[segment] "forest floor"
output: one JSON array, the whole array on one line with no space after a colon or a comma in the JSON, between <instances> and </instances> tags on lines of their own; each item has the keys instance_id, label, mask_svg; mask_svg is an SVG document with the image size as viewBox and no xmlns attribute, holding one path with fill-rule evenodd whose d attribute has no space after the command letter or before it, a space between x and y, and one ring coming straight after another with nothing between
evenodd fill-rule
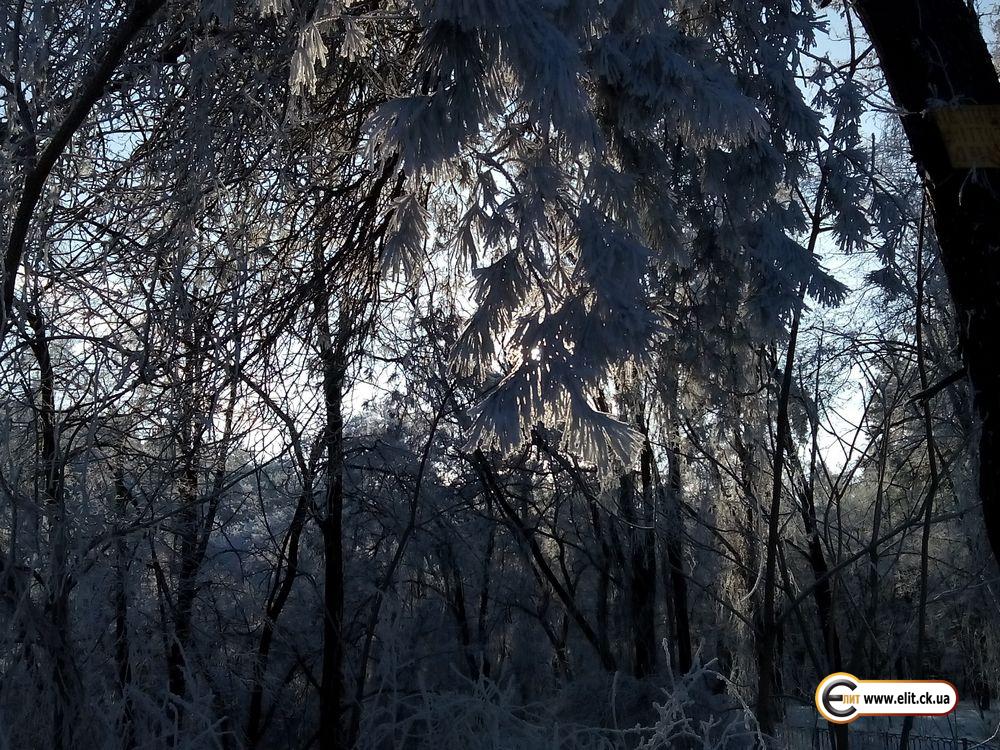
<instances>
[{"instance_id":1,"label":"forest floor","mask_svg":"<svg viewBox=\"0 0 1000 750\"><path fill-rule=\"evenodd\" d=\"M971 748L980 743L988 743L988 747L1000 747L1000 710L995 708L982 712L975 708L961 706L947 717L915 717L912 736L920 737L968 740ZM851 733L899 735L902 727L902 717L867 717L851 723ZM823 725L815 709L810 706L797 706L788 709L786 727L795 731L796 735Z\"/></svg>"}]
</instances>

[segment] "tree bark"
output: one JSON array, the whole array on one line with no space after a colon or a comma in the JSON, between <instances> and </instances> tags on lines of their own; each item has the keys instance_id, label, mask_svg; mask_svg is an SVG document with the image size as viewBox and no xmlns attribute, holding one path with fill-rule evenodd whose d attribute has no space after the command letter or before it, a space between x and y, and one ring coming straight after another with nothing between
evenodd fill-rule
<instances>
[{"instance_id":1,"label":"tree bark","mask_svg":"<svg viewBox=\"0 0 1000 750\"><path fill-rule=\"evenodd\" d=\"M345 357L341 347L334 348L330 340L329 327L324 308L320 323L321 336L325 337L325 346L321 354L323 362L323 387L326 412L326 428L325 435L327 459L326 490L322 517L319 524L321 530L324 560L323 611L323 649L320 694L320 729L319 740L321 750L340 750L344 746L340 720L344 689L343 678L344 647L343 638L344 582L343 518L344 500L343 469L344 463L342 407L346 372Z\"/></svg>"},{"instance_id":2,"label":"tree bark","mask_svg":"<svg viewBox=\"0 0 1000 750\"><path fill-rule=\"evenodd\" d=\"M681 511L682 486L679 437L675 425L672 424L668 447L668 491L666 508L669 527L667 531L666 552L670 576L671 598L671 610L673 615L677 652L677 668L682 675L691 671L693 661L688 602L687 577L684 567L683 536L684 532L684 523Z\"/></svg>"},{"instance_id":3,"label":"tree bark","mask_svg":"<svg viewBox=\"0 0 1000 750\"><path fill-rule=\"evenodd\" d=\"M922 404L922 413L927 453L929 480L923 511L923 526L921 538L920 577L917 636L914 679L921 679L925 672L925 657L928 593L929 563L929 549L934 501L940 482L930 401L925 399ZM926 392L929 387L924 339L925 318L924 314L925 278L923 258L924 248L926 203L923 204L920 219L916 266L917 284L915 338L917 360L921 389ZM906 716L901 731L900 750L907 750L913 723L913 716Z\"/></svg>"},{"instance_id":4,"label":"tree bark","mask_svg":"<svg viewBox=\"0 0 1000 750\"><path fill-rule=\"evenodd\" d=\"M125 750L131 750L135 745L133 718L133 706L130 691L132 680L132 669L128 629L128 601L127 578L129 562L129 554L125 539L125 520L130 499L130 492L126 484L123 469L118 467L115 473L115 492L117 519L115 530L115 587L114 594L115 616L115 658L118 681L118 690L122 705L121 747Z\"/></svg>"},{"instance_id":5,"label":"tree bark","mask_svg":"<svg viewBox=\"0 0 1000 750\"><path fill-rule=\"evenodd\" d=\"M634 472L629 471L620 478L619 509L628 525L629 563L626 571L629 614L632 646L632 666L634 677L641 678L646 676L655 668L656 658L655 608L655 570L653 534L647 512L646 499L650 496L651 472L651 453L646 447L642 455L642 495L636 492Z\"/></svg>"},{"instance_id":6,"label":"tree bark","mask_svg":"<svg viewBox=\"0 0 1000 750\"><path fill-rule=\"evenodd\" d=\"M611 582L610 568L613 558L609 544L603 530L601 518L602 511L594 499L588 498L591 524L595 539L598 543L597 562L597 571L598 579L596 595L596 634L602 650L611 653L609 618Z\"/></svg>"},{"instance_id":7,"label":"tree bark","mask_svg":"<svg viewBox=\"0 0 1000 750\"><path fill-rule=\"evenodd\" d=\"M198 476L194 454L197 448L187 447L191 444L185 440L185 468L178 486L179 507L178 520L179 564L173 634L168 657L168 683L171 694L181 700L187 693L187 675L188 665L187 650L190 642L195 600L197 596L197 574L200 566L196 558L197 542L197 508ZM184 704L178 701L177 710L179 715Z\"/></svg>"},{"instance_id":8,"label":"tree bark","mask_svg":"<svg viewBox=\"0 0 1000 750\"><path fill-rule=\"evenodd\" d=\"M260 745L265 729L263 707L265 681L277 623L291 592L298 574L299 550L301 536L307 520L307 512L312 499L313 490L311 473L307 472L303 480L303 488L282 547L283 553L273 574L255 660L245 736L247 747L253 750Z\"/></svg>"},{"instance_id":9,"label":"tree bark","mask_svg":"<svg viewBox=\"0 0 1000 750\"><path fill-rule=\"evenodd\" d=\"M972 5L962 0L855 0L854 6L880 58L882 68L917 165L924 178L933 213L942 261L959 322L959 340L981 425L978 482L986 534L996 560L1000 563L1000 369L995 368L995 334L1000 328L1000 170L952 168L944 141L928 109L936 101L984 105L1000 105L1000 83Z\"/></svg>"},{"instance_id":10,"label":"tree bark","mask_svg":"<svg viewBox=\"0 0 1000 750\"><path fill-rule=\"evenodd\" d=\"M65 502L65 469L60 443L60 432L55 403L55 377L45 323L40 312L34 311L25 314L32 335L28 343L39 369L39 378L37 415L40 438L40 471L49 547L48 574L46 605L51 634L48 638L54 688L54 695L51 736L53 750L73 745L73 730L76 723L77 689L75 668L71 655L69 597L71 585L68 568L69 528Z\"/></svg>"},{"instance_id":11,"label":"tree bark","mask_svg":"<svg viewBox=\"0 0 1000 750\"><path fill-rule=\"evenodd\" d=\"M664 555L664 584L670 588L666 609L669 620L673 646L676 650L675 669L681 674L687 674L692 668L693 654L689 615L687 576L684 561L684 516L682 511L683 493L681 466L680 409L680 391L679 372L675 364L670 364L660 376L661 396L666 419L667 478L665 490L658 472L656 478L657 491L661 496L662 526L665 532ZM646 429L646 441L643 458L652 451ZM678 355L672 350L667 361L676 362ZM675 296L672 290L669 297Z\"/></svg>"},{"instance_id":12,"label":"tree bark","mask_svg":"<svg viewBox=\"0 0 1000 750\"><path fill-rule=\"evenodd\" d=\"M778 720L777 704L775 699L776 675L775 650L779 644L778 625L775 614L775 603L777 587L776 573L779 538L779 520L782 490L782 478L788 429L788 409L792 380L795 352L805 290L803 285L793 314L779 395L774 456L772 491L770 501L764 577L764 597L759 636L761 646L758 651L758 676L756 712L761 731L766 736L772 736Z\"/></svg>"},{"instance_id":13,"label":"tree bark","mask_svg":"<svg viewBox=\"0 0 1000 750\"><path fill-rule=\"evenodd\" d=\"M829 672L838 672L843 670L842 652L836 622L834 605L833 588L828 577L829 569L819 533L812 478L800 494L801 510L808 543L808 556L815 583L814 596ZM834 750L848 750L848 727L844 724L829 724Z\"/></svg>"}]
</instances>

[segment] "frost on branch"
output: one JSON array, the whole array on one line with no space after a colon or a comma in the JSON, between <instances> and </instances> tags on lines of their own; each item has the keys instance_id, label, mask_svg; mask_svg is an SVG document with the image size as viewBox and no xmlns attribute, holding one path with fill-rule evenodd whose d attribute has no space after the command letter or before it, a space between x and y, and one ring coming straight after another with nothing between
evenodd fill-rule
<instances>
[{"instance_id":1,"label":"frost on branch","mask_svg":"<svg viewBox=\"0 0 1000 750\"><path fill-rule=\"evenodd\" d=\"M293 55L290 72L290 88L294 94L315 93L317 81L317 67L322 68L327 64L327 55L328 51L320 33L317 22L310 22L302 30L299 37L299 43Z\"/></svg>"},{"instance_id":2,"label":"frost on branch","mask_svg":"<svg viewBox=\"0 0 1000 750\"><path fill-rule=\"evenodd\" d=\"M427 235L427 211L415 192L408 192L394 202L389 234L382 260L383 268L387 275L406 278L413 278L424 261L424 241Z\"/></svg>"},{"instance_id":3,"label":"frost on branch","mask_svg":"<svg viewBox=\"0 0 1000 750\"><path fill-rule=\"evenodd\" d=\"M370 148L377 157L396 154L408 175L429 175L440 184L460 177L458 225L442 226L452 253L473 263L475 306L454 358L467 374L497 376L477 415L474 438L512 449L541 421L562 431L566 443L604 467L612 456L629 464L636 442L628 427L594 408L596 394L614 380L615 369L630 361L642 368L650 352L671 335L656 280L682 273L689 284L719 291L717 298L697 301L716 320L726 319L709 308L746 309L764 324L748 328L765 340L783 326L802 286L821 304L835 304L845 291L797 241L805 221L788 206L789 186L802 177L801 146L817 142L821 131L816 113L805 103L793 75L799 40L808 40L818 24L809 11L758 3L720 3L709 9L695 3L618 5L578 0L557 7L523 0L441 0L417 6L423 30L411 94L386 102L370 120Z\"/></svg>"}]
</instances>

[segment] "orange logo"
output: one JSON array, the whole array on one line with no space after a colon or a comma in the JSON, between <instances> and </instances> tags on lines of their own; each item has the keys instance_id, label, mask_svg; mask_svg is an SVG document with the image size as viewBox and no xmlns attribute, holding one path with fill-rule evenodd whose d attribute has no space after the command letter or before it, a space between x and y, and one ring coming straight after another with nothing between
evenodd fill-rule
<instances>
[{"instance_id":1,"label":"orange logo","mask_svg":"<svg viewBox=\"0 0 1000 750\"><path fill-rule=\"evenodd\" d=\"M943 680L862 680L848 673L839 672L827 676L818 685L815 694L815 702L818 712L828 721L835 723L849 723L864 716L944 716L954 711L958 704L957 690L951 683Z\"/></svg>"}]
</instances>

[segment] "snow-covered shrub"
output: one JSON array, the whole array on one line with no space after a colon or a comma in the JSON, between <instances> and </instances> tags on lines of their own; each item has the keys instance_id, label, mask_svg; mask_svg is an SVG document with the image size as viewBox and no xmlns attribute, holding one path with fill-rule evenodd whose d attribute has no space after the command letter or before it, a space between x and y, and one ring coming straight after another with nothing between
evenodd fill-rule
<instances>
[{"instance_id":1,"label":"snow-covered shrub","mask_svg":"<svg viewBox=\"0 0 1000 750\"><path fill-rule=\"evenodd\" d=\"M724 678L710 666L698 665L682 678L664 674L653 680L637 680L621 673L585 676L573 681L546 701L524 704L516 701L516 690L482 679L445 692L422 689L367 711L359 750L386 750L390 748L458 750L653 750L659 748L688 748L702 750L739 750L752 747L758 735L750 708L727 693Z\"/></svg>"}]
</instances>

